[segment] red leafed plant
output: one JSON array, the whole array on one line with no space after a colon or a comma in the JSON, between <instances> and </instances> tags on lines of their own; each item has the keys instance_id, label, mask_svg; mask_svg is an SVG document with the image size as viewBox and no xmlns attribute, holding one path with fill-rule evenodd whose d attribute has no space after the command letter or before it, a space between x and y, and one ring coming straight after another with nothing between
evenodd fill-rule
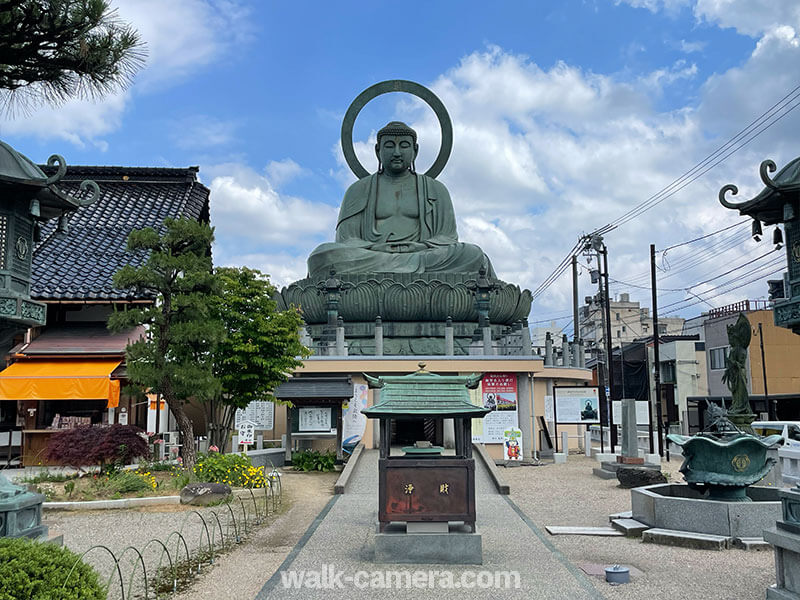
<instances>
[{"instance_id":1,"label":"red leafed plant","mask_svg":"<svg viewBox=\"0 0 800 600\"><path fill-rule=\"evenodd\" d=\"M46 459L79 468L90 465L98 465L102 467L128 464L138 457L149 458L148 444L141 429L136 426L115 424L107 427L80 427L59 432L51 436L46 451Z\"/></svg>"}]
</instances>

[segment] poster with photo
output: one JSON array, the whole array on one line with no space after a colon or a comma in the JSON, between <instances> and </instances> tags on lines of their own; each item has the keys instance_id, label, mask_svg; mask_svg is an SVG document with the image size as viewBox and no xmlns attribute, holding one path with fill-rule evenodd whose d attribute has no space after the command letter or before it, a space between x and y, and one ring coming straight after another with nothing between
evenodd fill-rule
<instances>
[{"instance_id":1,"label":"poster with photo","mask_svg":"<svg viewBox=\"0 0 800 600\"><path fill-rule=\"evenodd\" d=\"M556 421L560 424L596 424L600 422L599 391L598 387L554 387L554 404Z\"/></svg>"},{"instance_id":2,"label":"poster with photo","mask_svg":"<svg viewBox=\"0 0 800 600\"><path fill-rule=\"evenodd\" d=\"M484 407L491 410L483 420L482 442L504 444L504 432L509 429L518 427L517 394L517 378L515 373L486 373L481 382L481 397Z\"/></svg>"},{"instance_id":3,"label":"poster with photo","mask_svg":"<svg viewBox=\"0 0 800 600\"><path fill-rule=\"evenodd\" d=\"M342 444L353 444L360 440L364 433L367 421L367 417L360 412L367 407L368 388L368 384L354 384L353 388L354 392L353 397L342 405Z\"/></svg>"}]
</instances>

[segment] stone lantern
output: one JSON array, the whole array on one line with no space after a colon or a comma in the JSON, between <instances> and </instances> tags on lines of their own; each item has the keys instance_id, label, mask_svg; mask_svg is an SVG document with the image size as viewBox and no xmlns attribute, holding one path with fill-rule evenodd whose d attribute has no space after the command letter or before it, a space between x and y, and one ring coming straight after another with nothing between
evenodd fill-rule
<instances>
[{"instance_id":1,"label":"stone lantern","mask_svg":"<svg viewBox=\"0 0 800 600\"><path fill-rule=\"evenodd\" d=\"M99 188L95 182L88 180L81 182L79 196L73 196L60 191L55 184L66 174L66 165L62 156L54 155L48 159L48 166L57 168L57 172L49 177L32 161L0 140L0 323L6 326L27 327L44 325L46 320L46 305L30 299L32 253L34 244L38 241L41 223L51 219L58 218L58 232L67 233L69 215L77 209L92 203L99 197Z\"/></svg>"},{"instance_id":2,"label":"stone lantern","mask_svg":"<svg viewBox=\"0 0 800 600\"><path fill-rule=\"evenodd\" d=\"M719 191L719 200L726 208L738 210L741 215L753 217L752 232L757 242L763 234L762 225L783 225L786 238L785 242L788 270L784 277L785 285L777 285L784 282L770 282L771 292L770 297L775 300L774 307L774 319L777 326L792 329L795 334L800 334L800 156L790 162L772 178L769 174L776 170L776 164L771 160L764 160L760 166L760 177L766 187L752 199L738 204L731 203L725 197L728 192L735 196L738 192L738 188L730 183ZM780 228L774 230L773 242L778 248L784 241ZM771 293L777 289L778 293Z\"/></svg>"}]
</instances>

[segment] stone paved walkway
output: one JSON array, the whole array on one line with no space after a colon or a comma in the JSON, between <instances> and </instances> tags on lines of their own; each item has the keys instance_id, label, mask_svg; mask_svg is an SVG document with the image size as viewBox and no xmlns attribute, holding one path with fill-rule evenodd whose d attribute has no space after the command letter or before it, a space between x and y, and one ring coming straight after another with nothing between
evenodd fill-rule
<instances>
[{"instance_id":1,"label":"stone paved walkway","mask_svg":"<svg viewBox=\"0 0 800 600\"><path fill-rule=\"evenodd\" d=\"M480 460L476 460L478 531L483 535L483 566L421 565L379 565L372 562L374 552L372 540L377 524L377 450L363 452L346 494L332 499L297 546L258 594L257 600L304 598L344 598L348 599L373 598L388 594L392 599L451 598L486 598L574 600L601 598L597 590L582 572L564 557L516 505L496 493ZM371 587L358 588L346 579L357 577L361 584L375 580L378 585L387 581L387 572L425 572L425 584L419 578L417 586L381 590ZM489 576L479 571L519 571L520 587L511 589L479 588L477 583L489 583ZM340 573L343 586L307 587L308 583L331 583L330 573ZM291 576L305 578L303 588L286 588L285 583ZM443 571L451 572L453 587L441 587L450 583ZM309 582L309 573L319 574L324 569L328 575L313 575ZM473 585L467 589L461 586L462 581Z\"/></svg>"}]
</instances>

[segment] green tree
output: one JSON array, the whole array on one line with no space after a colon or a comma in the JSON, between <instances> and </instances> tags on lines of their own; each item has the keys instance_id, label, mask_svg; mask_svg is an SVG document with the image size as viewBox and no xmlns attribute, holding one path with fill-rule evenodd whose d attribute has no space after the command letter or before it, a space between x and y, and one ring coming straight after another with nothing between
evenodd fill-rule
<instances>
[{"instance_id":1,"label":"green tree","mask_svg":"<svg viewBox=\"0 0 800 600\"><path fill-rule=\"evenodd\" d=\"M298 310L279 311L273 298L276 291L266 276L254 269L222 267L216 269L219 286L214 303L215 318L223 324L227 336L215 347L213 360L214 372L221 385L220 392L205 403L210 443L224 449L234 424L235 409L245 407L252 401L276 401L272 393L275 387L287 379L292 370L302 365L300 359L310 354L307 348L301 343L298 332L303 322Z\"/></svg>"},{"instance_id":2,"label":"green tree","mask_svg":"<svg viewBox=\"0 0 800 600\"><path fill-rule=\"evenodd\" d=\"M216 290L216 279L212 271L210 250L214 230L207 224L188 219L166 219L164 233L160 234L151 228L132 231L128 239L128 251L148 256L141 266L126 265L113 277L114 287L148 293L154 298L155 304L114 312L109 319L109 327L116 331L139 325L148 326L148 336L129 345L126 352L127 373L132 382L163 397L176 420L182 437L182 456L185 467L191 469L195 464L194 432L192 422L185 412L185 405L190 398L206 401L220 392L219 380L214 376L212 365L212 351L223 338L224 331L220 322L214 318L212 300Z\"/></svg>"},{"instance_id":3,"label":"green tree","mask_svg":"<svg viewBox=\"0 0 800 600\"><path fill-rule=\"evenodd\" d=\"M44 103L56 106L73 97L100 97L112 91L125 88L130 82L133 76L144 64L146 54L138 32L118 18L115 10L110 9L109 0L0 0L0 99L9 112L17 105L26 110L30 105Z\"/></svg>"}]
</instances>

